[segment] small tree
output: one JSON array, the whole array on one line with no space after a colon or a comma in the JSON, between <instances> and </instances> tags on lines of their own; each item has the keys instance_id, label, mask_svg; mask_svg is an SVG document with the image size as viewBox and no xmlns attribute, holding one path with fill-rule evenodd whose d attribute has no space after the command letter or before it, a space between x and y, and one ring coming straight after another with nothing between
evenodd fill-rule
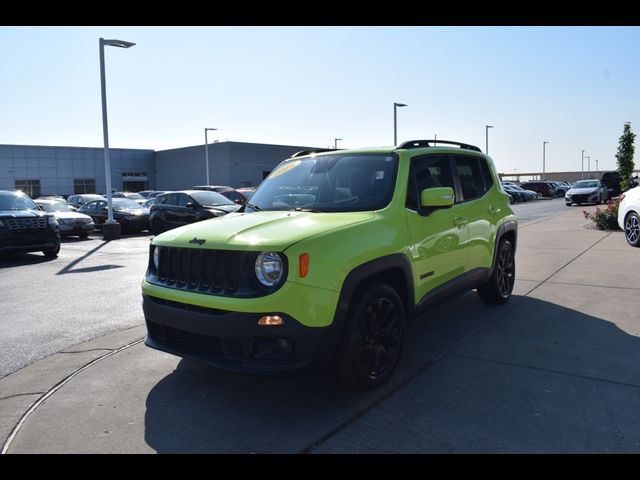
<instances>
[{"instance_id":1,"label":"small tree","mask_svg":"<svg viewBox=\"0 0 640 480\"><path fill-rule=\"evenodd\" d=\"M618 170L621 179L620 184L621 189L623 192L630 189L633 185L632 178L634 167L633 157L635 148L634 143L636 135L631 130L630 122L625 122L622 136L620 137L619 144L616 156L617 160Z\"/></svg>"}]
</instances>

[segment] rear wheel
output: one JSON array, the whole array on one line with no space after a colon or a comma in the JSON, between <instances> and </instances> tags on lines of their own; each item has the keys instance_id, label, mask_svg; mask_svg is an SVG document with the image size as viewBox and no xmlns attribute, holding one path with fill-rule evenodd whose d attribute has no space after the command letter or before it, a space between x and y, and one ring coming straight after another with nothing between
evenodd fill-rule
<instances>
[{"instance_id":1,"label":"rear wheel","mask_svg":"<svg viewBox=\"0 0 640 480\"><path fill-rule=\"evenodd\" d=\"M513 246L510 241L505 239L500 242L496 258L496 262L491 276L487 282L477 289L478 294L485 303L494 304L500 304L504 303L510 298L513 288L515 280L515 262Z\"/></svg>"},{"instance_id":2,"label":"rear wheel","mask_svg":"<svg viewBox=\"0 0 640 480\"><path fill-rule=\"evenodd\" d=\"M640 247L640 217L637 213L633 212L625 217L624 229L626 238L628 243L632 246L636 247Z\"/></svg>"},{"instance_id":3,"label":"rear wheel","mask_svg":"<svg viewBox=\"0 0 640 480\"><path fill-rule=\"evenodd\" d=\"M388 380L396 368L400 359L404 340L405 314L402 302L397 292L387 284L377 282L367 284L357 292L357 299L350 312L342 341L341 357L338 368L341 381L349 388L366 389L376 388Z\"/></svg>"}]
</instances>

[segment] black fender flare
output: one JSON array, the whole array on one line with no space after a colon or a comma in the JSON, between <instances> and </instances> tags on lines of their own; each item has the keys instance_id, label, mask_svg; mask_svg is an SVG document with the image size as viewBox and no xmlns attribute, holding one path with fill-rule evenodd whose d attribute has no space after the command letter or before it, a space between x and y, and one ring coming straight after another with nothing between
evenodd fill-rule
<instances>
[{"instance_id":1,"label":"black fender flare","mask_svg":"<svg viewBox=\"0 0 640 480\"><path fill-rule=\"evenodd\" d=\"M491 275L493 272L495 267L498 249L501 240L504 235L509 232L513 232L514 238L513 247L515 256L517 240L518 228L518 224L517 220L509 220L499 225L496 235L495 246L493 254L491 269Z\"/></svg>"},{"instance_id":2,"label":"black fender flare","mask_svg":"<svg viewBox=\"0 0 640 480\"><path fill-rule=\"evenodd\" d=\"M369 279L375 278L386 271L393 270L398 270L402 272L402 278L404 281L404 286L403 291L398 292L402 300L405 307L407 319L412 318L415 312L414 288L413 279L413 271L409 260L406 255L399 253L389 255L372 260L360 265L349 272L345 278L340 292L333 323L341 332L346 321L354 294L359 286ZM390 286L394 287L393 283Z\"/></svg>"}]
</instances>

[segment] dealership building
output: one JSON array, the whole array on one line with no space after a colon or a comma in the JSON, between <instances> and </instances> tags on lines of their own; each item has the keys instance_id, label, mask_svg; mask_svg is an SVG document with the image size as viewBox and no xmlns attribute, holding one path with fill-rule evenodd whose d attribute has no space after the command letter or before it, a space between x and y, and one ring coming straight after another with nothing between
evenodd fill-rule
<instances>
[{"instance_id":1,"label":"dealership building","mask_svg":"<svg viewBox=\"0 0 640 480\"><path fill-rule=\"evenodd\" d=\"M10 145L2 144L0 148L0 190L21 190L33 197L49 194L64 195L87 193L106 193L104 148L47 146ZM112 190L118 191L165 190L178 190L206 184L205 145L166 150L109 148ZM276 165L296 152L314 147L232 142L209 143L208 148L210 184L238 187L257 186Z\"/></svg>"}]
</instances>

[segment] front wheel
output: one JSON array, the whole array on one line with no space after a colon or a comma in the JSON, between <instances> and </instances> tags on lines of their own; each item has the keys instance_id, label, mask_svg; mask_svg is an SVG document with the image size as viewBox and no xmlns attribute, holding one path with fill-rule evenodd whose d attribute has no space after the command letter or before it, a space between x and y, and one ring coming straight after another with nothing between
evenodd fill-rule
<instances>
[{"instance_id":1,"label":"front wheel","mask_svg":"<svg viewBox=\"0 0 640 480\"><path fill-rule=\"evenodd\" d=\"M515 264L514 249L510 241L505 239L500 242L493 271L488 281L483 285L477 289L478 296L486 303L491 304L501 304L506 302L511 296L515 280Z\"/></svg>"},{"instance_id":2,"label":"front wheel","mask_svg":"<svg viewBox=\"0 0 640 480\"><path fill-rule=\"evenodd\" d=\"M357 299L351 309L342 341L341 357L338 365L340 379L346 387L359 389L371 389L380 386L392 375L400 360L404 340L405 314L403 304L397 292L387 284L377 282L367 284L357 292Z\"/></svg>"},{"instance_id":3,"label":"front wheel","mask_svg":"<svg viewBox=\"0 0 640 480\"><path fill-rule=\"evenodd\" d=\"M566 203L567 208L568 207L571 207L572 205L572 203Z\"/></svg>"},{"instance_id":4,"label":"front wheel","mask_svg":"<svg viewBox=\"0 0 640 480\"><path fill-rule=\"evenodd\" d=\"M625 234L627 241L631 246L636 247L640 247L640 217L637 213L633 212L628 214L625 220L624 224L624 228Z\"/></svg>"},{"instance_id":5,"label":"front wheel","mask_svg":"<svg viewBox=\"0 0 640 480\"><path fill-rule=\"evenodd\" d=\"M56 246L58 247L43 249L42 251L45 257L51 258L55 258L58 254L60 249L60 245Z\"/></svg>"}]
</instances>

